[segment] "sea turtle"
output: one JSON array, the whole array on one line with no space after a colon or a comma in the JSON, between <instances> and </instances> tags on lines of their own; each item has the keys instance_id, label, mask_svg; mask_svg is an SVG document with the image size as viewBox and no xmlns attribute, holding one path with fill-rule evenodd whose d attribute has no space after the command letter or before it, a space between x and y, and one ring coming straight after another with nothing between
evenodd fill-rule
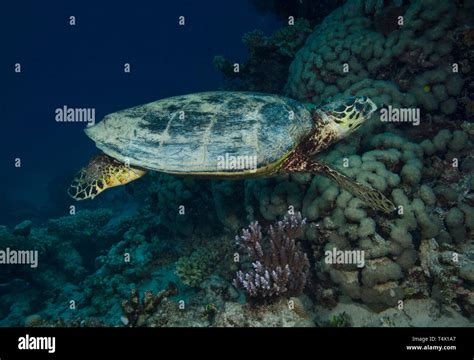
<instances>
[{"instance_id":1,"label":"sea turtle","mask_svg":"<svg viewBox=\"0 0 474 360\"><path fill-rule=\"evenodd\" d=\"M109 114L100 122L85 129L86 133L103 153L93 158L88 165L80 171L73 181L68 192L76 200L91 199L108 188L125 184L142 176L149 170L179 175L224 178L264 177L288 173L315 173L327 176L374 208L388 213L395 209L393 203L380 192L356 182L325 163L314 159L314 155L356 130L376 109L376 105L367 97L349 97L318 107L311 108L287 97L261 93L244 92L216 91L198 93L168 98Z\"/></svg>"}]
</instances>

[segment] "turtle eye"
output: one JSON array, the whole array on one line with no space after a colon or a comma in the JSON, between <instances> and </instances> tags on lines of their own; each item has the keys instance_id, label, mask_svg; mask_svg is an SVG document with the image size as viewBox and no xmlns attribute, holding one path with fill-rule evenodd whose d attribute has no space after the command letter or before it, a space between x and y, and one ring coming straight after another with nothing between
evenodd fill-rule
<instances>
[{"instance_id":1,"label":"turtle eye","mask_svg":"<svg viewBox=\"0 0 474 360\"><path fill-rule=\"evenodd\" d=\"M359 110L359 112L363 110L364 109L364 105L361 103L356 103L355 107L358 112Z\"/></svg>"},{"instance_id":2,"label":"turtle eye","mask_svg":"<svg viewBox=\"0 0 474 360\"><path fill-rule=\"evenodd\" d=\"M352 106L354 103L356 99L355 97L350 97L346 99L344 103L345 106L348 107Z\"/></svg>"}]
</instances>

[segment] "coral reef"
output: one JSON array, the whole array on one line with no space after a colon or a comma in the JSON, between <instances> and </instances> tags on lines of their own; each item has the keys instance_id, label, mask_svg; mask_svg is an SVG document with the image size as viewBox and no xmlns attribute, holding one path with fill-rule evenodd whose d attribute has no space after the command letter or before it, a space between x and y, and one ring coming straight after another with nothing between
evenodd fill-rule
<instances>
[{"instance_id":1,"label":"coral reef","mask_svg":"<svg viewBox=\"0 0 474 360\"><path fill-rule=\"evenodd\" d=\"M81 242L86 239L101 237L99 233L111 218L112 212L106 209L99 209L94 211L88 210L84 210L72 215L49 220L48 223L48 232L53 235L62 238L70 238L74 242Z\"/></svg>"},{"instance_id":2,"label":"coral reef","mask_svg":"<svg viewBox=\"0 0 474 360\"><path fill-rule=\"evenodd\" d=\"M351 325L351 319L350 315L345 312L341 312L341 313L333 315L333 316L325 325L328 327L350 327Z\"/></svg>"},{"instance_id":3,"label":"coral reef","mask_svg":"<svg viewBox=\"0 0 474 360\"><path fill-rule=\"evenodd\" d=\"M465 80L465 84L459 100L464 106L464 115L472 122L474 115L474 100L473 96L474 88L474 66L472 66L474 59L474 30L472 27L472 19L465 22L471 23L469 27L465 26L455 30L451 35L455 45L454 52L459 64L460 70Z\"/></svg>"},{"instance_id":4,"label":"coral reef","mask_svg":"<svg viewBox=\"0 0 474 360\"><path fill-rule=\"evenodd\" d=\"M203 248L195 251L188 257L180 257L176 263L176 273L182 282L186 285L193 287L198 287L215 269L215 263L218 259L218 252L214 251L209 252L207 248Z\"/></svg>"},{"instance_id":5,"label":"coral reef","mask_svg":"<svg viewBox=\"0 0 474 360\"><path fill-rule=\"evenodd\" d=\"M87 326L91 324L114 326L122 323L121 318L120 299L128 296L131 287L142 293L146 288L164 288L168 282L180 282L175 273L175 261L187 259L203 261L204 256L207 260L207 274L190 294L199 293L202 301L195 302L194 306L201 308L204 302L222 304L222 299L237 300L239 295L229 283L237 269L232 260L234 249L233 241L227 237L209 237L209 234L218 230L208 231L210 220L194 227L193 240L183 236L182 232L173 231L176 221L166 229L155 212L161 204L151 203L156 195L156 183L143 193L149 194L146 207L133 211L113 211L105 209L77 211L74 215L51 220L38 227L28 221L24 222L13 231L4 226L0 227L0 244L4 247L38 250L41 271L32 271L29 267L15 268L3 278L0 290L7 292L0 300L0 310L6 314L0 324L23 326L26 317L32 314L38 315L32 318L33 326ZM171 311L170 305L165 305L166 310L156 308L153 314ZM218 282L210 280L218 274L228 279ZM196 185L184 183L176 186L210 186L209 182ZM73 300L76 308L71 309L66 305ZM156 322L166 326L163 319L155 318ZM169 207L163 206L162 212L170 211ZM193 314L201 319L200 311ZM42 321L33 321L40 316ZM185 326L185 318L180 325ZM209 206L214 204L210 198Z\"/></svg>"},{"instance_id":6,"label":"coral reef","mask_svg":"<svg viewBox=\"0 0 474 360\"><path fill-rule=\"evenodd\" d=\"M24 325L26 327L40 327L44 325L44 319L38 314L33 314L25 318Z\"/></svg>"},{"instance_id":7,"label":"coral reef","mask_svg":"<svg viewBox=\"0 0 474 360\"><path fill-rule=\"evenodd\" d=\"M227 230L234 232L243 227L245 222L245 210L243 197L242 195L245 191L244 181L231 180L229 181L212 181L212 194L216 214L219 220Z\"/></svg>"},{"instance_id":8,"label":"coral reef","mask_svg":"<svg viewBox=\"0 0 474 360\"><path fill-rule=\"evenodd\" d=\"M175 262L176 269L175 271L181 282L186 285L192 287L199 287L210 275L215 274L230 279L232 272L234 268L232 259L233 253L233 245L228 237L215 237L202 242L196 241L193 245L194 249L190 255L181 257Z\"/></svg>"},{"instance_id":9,"label":"coral reef","mask_svg":"<svg viewBox=\"0 0 474 360\"><path fill-rule=\"evenodd\" d=\"M219 232L219 226L209 226L216 217L210 181L187 178L185 179L165 174L151 174L149 186L145 188L146 190L146 207L141 210L145 225L148 221L155 223L156 230L161 233L165 232L171 236L176 237L178 236L183 237L198 233L207 234Z\"/></svg>"},{"instance_id":10,"label":"coral reef","mask_svg":"<svg viewBox=\"0 0 474 360\"><path fill-rule=\"evenodd\" d=\"M265 36L262 31L257 30L247 33L243 36L243 42L248 50L249 56L243 64L239 64L239 72L235 71L234 63L220 56L214 57L214 65L224 76L227 82L227 87L234 90L258 91L274 93L278 93L282 90L287 79L289 65L296 52L303 44L306 38L310 34L311 29L308 21L302 18L295 19L294 24L286 26L278 30L269 37Z\"/></svg>"},{"instance_id":11,"label":"coral reef","mask_svg":"<svg viewBox=\"0 0 474 360\"><path fill-rule=\"evenodd\" d=\"M122 318L123 325L132 327L144 325L148 317L155 312L157 307L168 298L178 294L178 290L176 284L170 282L165 290L160 291L157 295L153 295L152 291L147 290L141 300L140 299L137 289L131 289L129 300L122 300L121 307L124 315Z\"/></svg>"},{"instance_id":12,"label":"coral reef","mask_svg":"<svg viewBox=\"0 0 474 360\"><path fill-rule=\"evenodd\" d=\"M287 300L280 299L278 302L264 306L255 307L232 302L227 302L223 310L217 315L216 324L217 327L314 327L314 323L309 319L301 315L290 307Z\"/></svg>"},{"instance_id":13,"label":"coral reef","mask_svg":"<svg viewBox=\"0 0 474 360\"><path fill-rule=\"evenodd\" d=\"M95 327L93 328L111 326L98 319L91 317L82 319L82 318L65 319L59 318L55 319L47 320L38 314L34 314L27 317L24 324L25 327L42 327L40 328L49 327L59 327L63 328L68 327L74 328L81 327Z\"/></svg>"},{"instance_id":14,"label":"coral reef","mask_svg":"<svg viewBox=\"0 0 474 360\"><path fill-rule=\"evenodd\" d=\"M398 301L407 297L431 294L424 276L414 277L418 257L420 240L434 238L441 243L445 242L458 246L465 246L473 225L470 220L472 212L472 170L470 166L470 151L472 144L467 133L462 130L442 130L432 138L416 143L394 133L381 133L358 144L356 139L348 144L338 144L322 158L352 178L379 190L391 196L399 211L393 218L382 217L368 209L362 202L327 179L319 176L287 176L263 182L247 181L247 202L251 208L250 216L272 220L284 213L291 207L301 212L308 222L305 233L305 241L313 242L317 281L332 287L331 283L337 284L342 294L371 305L376 309L397 305ZM322 254L333 249L353 251L363 251L366 260L364 268L359 268L354 264L325 264ZM364 153L356 155L362 145ZM413 284L403 283L409 279Z\"/></svg>"},{"instance_id":15,"label":"coral reef","mask_svg":"<svg viewBox=\"0 0 474 360\"><path fill-rule=\"evenodd\" d=\"M350 0L311 31L311 23L297 16L295 25L284 27L268 37L256 30L243 36L249 57L236 74L230 61L217 56L215 63L235 89L281 92L285 83L287 95L316 104L334 97L351 94L368 95L380 106L419 107L423 110L422 122L431 126L400 133L398 124L386 126L382 133L374 136L369 130L335 147L322 158L354 179L384 192L398 207L398 213L389 219L374 213L360 201L325 178L308 174L288 175L272 179L229 182L184 180L164 175L151 176L145 192L146 207L139 210L141 221L130 219L115 230L121 240L96 260L97 272L84 280L88 289L84 301L100 313L106 313L114 300L136 285L156 281L157 274L167 279L166 271L177 274L177 281L193 289L186 314L177 312L175 304L167 303L155 310L146 323L161 326L184 324L186 319L197 326L209 326L228 322L220 315L233 308L252 316L235 303L240 295L229 283L234 264L228 241L215 235L225 229L235 231L247 219L264 225L286 215L290 209L301 212L307 223L300 244L313 249L311 274L317 279L307 287L307 292L329 307L338 308L338 297L362 302L379 311L406 302L430 297L459 312L472 317L472 258L469 240L473 231L472 129L469 122L459 123L461 113L469 116L472 51L471 30L460 28L458 3L443 1L435 6L429 1L393 2ZM270 298L300 293L309 276L309 262L292 236L276 236L283 229L278 226L264 238L259 224L254 223L238 240L247 254L235 282L249 298ZM38 237L54 243L67 232L79 243L87 237L96 237L107 243L108 235L100 221L93 227L77 224L70 228L57 227L54 220L41 232L27 223L6 235L15 241ZM333 249L364 252L365 266L326 263L322 254ZM134 262L132 266L123 261L123 253L129 253ZM446 260L458 253L461 261L456 265ZM83 279L88 266L83 266L76 279ZM290 275L301 274L301 281L291 282ZM272 262L272 249L278 249L277 262ZM458 73L451 71L453 62L461 65ZM288 254L299 254L294 264ZM166 319L166 314L175 314L177 320ZM186 210L182 216L177 211L183 204ZM336 315L332 324L343 324ZM217 217L224 228L215 227ZM67 290L79 298L74 287ZM94 219L108 220L97 213ZM234 323L245 324L244 318Z\"/></svg>"},{"instance_id":16,"label":"coral reef","mask_svg":"<svg viewBox=\"0 0 474 360\"><path fill-rule=\"evenodd\" d=\"M244 229L242 235L236 237L238 244L246 251L252 262L253 269L245 272L241 270L237 272L235 282L236 286L242 287L251 298L272 298L287 295L291 296L300 294L303 290L308 278L310 265L307 256L296 243L296 239L302 236L302 227L306 222L301 217L301 213L295 215L286 215L282 221L277 222L275 226L270 226L267 236L268 244L264 243L261 227L257 222L251 223L248 229Z\"/></svg>"},{"instance_id":17,"label":"coral reef","mask_svg":"<svg viewBox=\"0 0 474 360\"><path fill-rule=\"evenodd\" d=\"M50 327L125 326L175 327L314 326L471 326L474 315L474 170L473 144L474 33L470 24L473 5L467 2L422 0L405 1L349 0L315 26L317 20L343 1L326 2L257 0L262 9L270 9L284 20L295 15L295 24L285 26L268 36L256 30L242 36L249 55L236 73L233 62L217 56L214 62L232 89L285 93L312 106L344 95L368 95L380 106L420 108L420 124L384 123L376 115L355 134L317 156L353 179L384 193L398 208L390 217L376 212L325 177L312 174L289 174L270 178L228 181L182 178L154 173L90 204L80 204L67 215L45 221L29 212L16 210L24 221L12 223L9 215L5 213L6 226L0 226L0 248L38 250L40 272L29 267L5 265L0 276L0 326ZM66 180L56 179L47 187L52 201L48 215L70 206L56 186ZM352 256L329 262L327 255L338 252ZM2 200L3 211L22 207ZM251 223L237 238L238 251L231 235ZM163 289L155 295L146 289Z\"/></svg>"},{"instance_id":18,"label":"coral reef","mask_svg":"<svg viewBox=\"0 0 474 360\"><path fill-rule=\"evenodd\" d=\"M103 209L93 211L85 210L71 215L50 220L45 226L35 227L29 219L22 222L11 231L6 226L0 226L0 245L3 249L8 248L23 250L38 250L39 261L42 271L33 271L27 268L15 268L16 276L27 281L33 285L53 289L58 285L57 277L67 280L79 281L83 279L88 270L92 267L94 258L113 241L114 234L102 231L111 217L111 212ZM91 244L90 239L96 240Z\"/></svg>"},{"instance_id":19,"label":"coral reef","mask_svg":"<svg viewBox=\"0 0 474 360\"><path fill-rule=\"evenodd\" d=\"M21 235L17 235L5 226L0 227L0 245L4 248L38 250L39 271L26 267L12 267L3 285L7 293L0 301L0 310L10 313L1 323L23 326L23 318L33 313L43 316L45 324L50 324L59 319L66 323L77 323L77 319L88 319L92 316L100 314L101 319L108 323L108 316L117 312L113 304L117 302L117 297L123 297L129 290L129 285L149 279L156 272L155 267L159 265L167 267L169 260L162 254L172 254L168 249L171 245L157 237L148 235L148 229L155 226L153 222L143 224L139 216L117 212L115 216L111 210L99 209L94 211L86 210L78 211L73 215L51 220L40 226L30 226L28 235L22 228ZM72 299L78 308L72 311L67 305ZM18 294L28 292L23 301L18 301ZM179 245L179 238L175 245Z\"/></svg>"},{"instance_id":20,"label":"coral reef","mask_svg":"<svg viewBox=\"0 0 474 360\"><path fill-rule=\"evenodd\" d=\"M412 1L409 5L402 6L401 1L394 1L395 5L385 6L384 2L372 1L350 0L327 17L308 38L304 46L297 54L291 65L286 90L288 95L301 100L318 104L330 98L342 95L363 95L370 96L378 106L409 107L418 106L427 111L433 111L451 114L456 111L464 83L463 78L459 73L453 71L452 64L457 62L453 52L454 41L448 35L459 25L456 20L457 12L456 4L448 0L434 2L423 0ZM382 28L376 24L384 24Z\"/></svg>"},{"instance_id":21,"label":"coral reef","mask_svg":"<svg viewBox=\"0 0 474 360\"><path fill-rule=\"evenodd\" d=\"M358 248L364 250L367 261L366 266L361 272L361 285L357 269L335 269L331 267L328 270L333 281L342 285L343 292L355 299L360 299L367 303L395 306L398 301L404 297L399 281L416 263L418 256L417 245L420 239L435 238L439 241L451 242L457 237L462 243L467 240L466 233L472 231L470 225L464 221L465 214L455 206L448 212L443 214L438 206L440 200L437 196L441 190L448 192L457 185L447 182L435 175L434 182L420 181L423 177L428 180L427 174L434 169L429 167L434 155L426 150L429 139L417 145L393 134L381 134L372 138L370 142L375 149L364 153L362 157L353 155L348 157L350 166L345 173L383 191L390 189L394 202L399 208L399 216L391 221L369 217L352 196L343 192L334 196L336 208L329 217L323 219L323 228L334 231L329 237L325 248L354 249L351 244L358 243ZM456 148L457 141L451 141L451 133L443 131L433 139L441 151L446 151L447 147L441 146L450 143L450 148ZM462 197L456 196L455 202L468 213L472 208L464 202ZM464 136L464 143L457 148L460 160L464 158L461 153L467 141ZM449 172L452 168L451 164L445 164L442 171ZM438 139L445 133L448 137L443 143ZM465 195L472 190L468 187L461 193ZM399 175L391 171L399 171Z\"/></svg>"},{"instance_id":22,"label":"coral reef","mask_svg":"<svg viewBox=\"0 0 474 360\"><path fill-rule=\"evenodd\" d=\"M441 308L437 302L431 299L410 299L405 302L403 311L396 308L390 308L378 313L375 313L365 305L357 303L345 301L340 301L335 308L329 309L321 307L316 310L316 323L321 324L327 324L336 319L344 313L349 316L353 327L454 327L472 327L472 323L453 309L448 307Z\"/></svg>"},{"instance_id":23,"label":"coral reef","mask_svg":"<svg viewBox=\"0 0 474 360\"><path fill-rule=\"evenodd\" d=\"M459 249L449 244L438 244L435 239L422 240L420 247L420 260L425 276L433 282L431 296L432 298L450 306L454 308L460 312L464 311L469 314L472 314L473 306L473 298L474 292L472 286L474 279L474 248L464 247L463 252L459 252Z\"/></svg>"}]
</instances>

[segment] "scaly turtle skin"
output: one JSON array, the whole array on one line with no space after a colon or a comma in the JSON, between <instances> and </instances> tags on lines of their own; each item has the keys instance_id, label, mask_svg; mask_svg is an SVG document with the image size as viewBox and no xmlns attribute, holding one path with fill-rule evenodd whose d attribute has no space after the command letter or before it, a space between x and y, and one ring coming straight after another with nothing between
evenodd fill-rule
<instances>
[{"instance_id":1,"label":"scaly turtle skin","mask_svg":"<svg viewBox=\"0 0 474 360\"><path fill-rule=\"evenodd\" d=\"M358 128L377 108L368 97L351 97L311 110L297 101L281 96L258 93L217 91L178 96L157 101L107 115L100 123L85 129L86 133L104 153L92 159L89 165L81 170L69 189L69 194L77 200L92 198L107 188L125 184L142 176L149 170L179 175L229 178L242 178L274 175L293 172L306 172L317 173L327 176L374 208L386 212L394 211L394 205L381 193L356 182L324 163L313 160L313 156Z\"/></svg>"}]
</instances>

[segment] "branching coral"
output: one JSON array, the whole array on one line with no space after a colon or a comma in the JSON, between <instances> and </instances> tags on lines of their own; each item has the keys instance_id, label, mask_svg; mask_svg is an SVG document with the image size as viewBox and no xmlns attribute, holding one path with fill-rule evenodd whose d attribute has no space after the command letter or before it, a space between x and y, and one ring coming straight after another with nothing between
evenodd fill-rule
<instances>
[{"instance_id":1,"label":"branching coral","mask_svg":"<svg viewBox=\"0 0 474 360\"><path fill-rule=\"evenodd\" d=\"M170 282L166 288L154 296L151 290L146 291L141 301L137 289L131 289L129 300L123 300L121 307L124 315L122 318L124 325L132 327L143 325L148 317L152 315L156 310L157 307L161 304L163 300L178 293L178 289L174 283Z\"/></svg>"},{"instance_id":2,"label":"branching coral","mask_svg":"<svg viewBox=\"0 0 474 360\"><path fill-rule=\"evenodd\" d=\"M255 298L273 298L285 295L297 295L303 291L309 275L309 262L307 256L296 243L296 239L302 236L302 227L306 221L301 218L301 213L286 216L274 226L270 226L267 235L267 242L263 236L261 227L257 222L251 223L248 229L244 229L241 236L235 237L238 243L246 252L252 261L253 269L245 272L241 270L236 273L235 285L244 289L248 296Z\"/></svg>"}]
</instances>

